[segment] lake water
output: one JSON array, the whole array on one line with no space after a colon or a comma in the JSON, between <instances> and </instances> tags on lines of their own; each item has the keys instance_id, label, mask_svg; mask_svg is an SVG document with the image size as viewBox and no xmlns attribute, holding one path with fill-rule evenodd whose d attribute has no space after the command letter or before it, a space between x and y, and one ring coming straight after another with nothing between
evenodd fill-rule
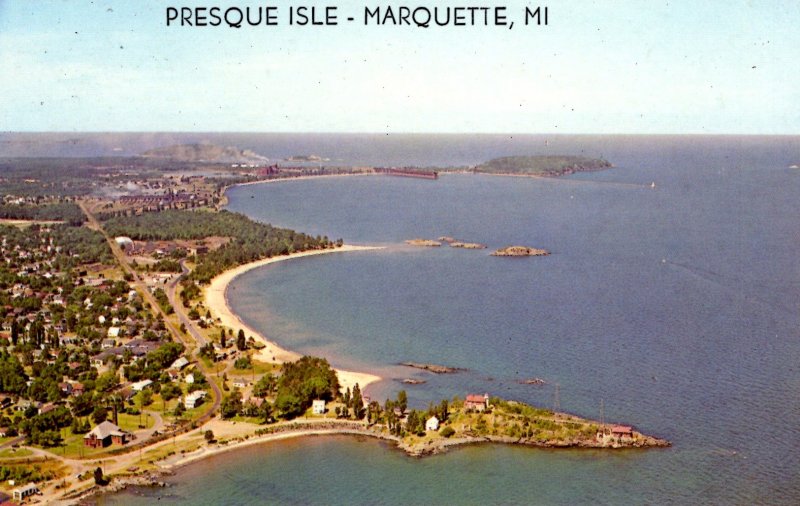
<instances>
[{"instance_id":1,"label":"lake water","mask_svg":"<svg viewBox=\"0 0 800 506\"><path fill-rule=\"evenodd\" d=\"M615 164L615 169L550 180L447 174L437 181L384 177L332 178L231 188L229 208L263 221L354 243L387 245L386 250L324 256L272 265L239 278L228 291L233 306L246 321L289 349L326 356L336 365L375 372L387 379L368 390L379 401L405 387L413 404L483 392L552 407L557 383L560 409L598 419L602 399L607 420L633 424L638 430L672 440L672 449L616 452L538 450L502 447L471 447L426 460L409 459L377 442L342 438L325 438L277 443L220 456L179 471L171 489L114 496L111 503L146 504L157 495L169 503L372 504L442 503L485 504L797 504L800 500L800 260L800 170L787 168L800 160L798 137L558 137L544 145L543 137L449 136L440 143L408 137L408 161L397 148L387 154L395 164L417 160L427 146L433 165L476 163L499 154L551 152L604 156ZM402 246L403 239L442 235L488 244L488 251ZM514 244L545 248L554 253L548 257L508 259L488 256L492 249ZM402 361L430 362L468 369L454 375L434 375L396 365ZM341 159L368 160L375 153L353 140L343 143ZM544 377L547 386L521 385L520 379ZM423 385L402 385L403 378L425 379Z\"/></svg>"}]
</instances>

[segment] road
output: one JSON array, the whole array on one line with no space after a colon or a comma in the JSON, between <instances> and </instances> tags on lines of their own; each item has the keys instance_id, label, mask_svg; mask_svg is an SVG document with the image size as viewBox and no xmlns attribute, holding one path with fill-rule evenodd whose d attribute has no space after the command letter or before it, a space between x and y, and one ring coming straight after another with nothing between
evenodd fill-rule
<instances>
[{"instance_id":1,"label":"road","mask_svg":"<svg viewBox=\"0 0 800 506\"><path fill-rule=\"evenodd\" d=\"M192 320L188 316L182 303L177 297L177 288L178 284L190 271L185 264L185 259L180 262L182 270L181 274L171 279L167 284L167 288L166 292L168 299L174 310L179 320L185 327L188 332L200 347L204 346L208 341L204 335L199 330Z\"/></svg>"},{"instance_id":2,"label":"road","mask_svg":"<svg viewBox=\"0 0 800 506\"><path fill-rule=\"evenodd\" d=\"M161 316L167 329L176 341L181 343L189 349L193 343L189 342L181 331L174 326L158 303L146 284L142 280L137 271L132 268L124 252L114 239L110 237L88 207L84 200L79 200L78 204L88 219L88 227L99 232L104 236L114 256L123 270L132 277L132 284L152 308L156 315ZM221 390L215 382L211 380L211 372L198 360L197 366L207 378L213 392L214 401L209 409L196 421L201 424L210 419L220 406L222 398ZM189 319L189 323L186 327L192 338L200 334ZM180 320L183 307L175 304L172 298L170 302L177 313ZM171 290L174 299L174 286ZM200 345L206 340L196 342Z\"/></svg>"}]
</instances>

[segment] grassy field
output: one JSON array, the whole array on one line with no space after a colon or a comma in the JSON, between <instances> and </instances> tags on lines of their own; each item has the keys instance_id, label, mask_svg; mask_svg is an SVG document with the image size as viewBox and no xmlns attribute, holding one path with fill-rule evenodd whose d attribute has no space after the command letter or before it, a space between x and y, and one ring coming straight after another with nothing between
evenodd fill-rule
<instances>
[{"instance_id":1,"label":"grassy field","mask_svg":"<svg viewBox=\"0 0 800 506\"><path fill-rule=\"evenodd\" d=\"M280 370L280 366L276 364L262 362L255 360L251 360L252 367L245 369L238 369L234 368L230 370L229 376L236 376L249 377L248 379L252 381L252 376L256 375L255 382L264 374L269 373L276 373Z\"/></svg>"},{"instance_id":2,"label":"grassy field","mask_svg":"<svg viewBox=\"0 0 800 506\"><path fill-rule=\"evenodd\" d=\"M33 455L33 453L30 449L24 448L8 448L0 451L0 459L7 459L9 458L14 459L23 457L27 457Z\"/></svg>"},{"instance_id":3,"label":"grassy field","mask_svg":"<svg viewBox=\"0 0 800 506\"><path fill-rule=\"evenodd\" d=\"M118 424L121 429L130 432L134 432L141 429L148 429L152 427L155 422L154 418L146 413L141 414L143 415L119 414L118 417ZM140 428L140 424L144 426Z\"/></svg>"}]
</instances>

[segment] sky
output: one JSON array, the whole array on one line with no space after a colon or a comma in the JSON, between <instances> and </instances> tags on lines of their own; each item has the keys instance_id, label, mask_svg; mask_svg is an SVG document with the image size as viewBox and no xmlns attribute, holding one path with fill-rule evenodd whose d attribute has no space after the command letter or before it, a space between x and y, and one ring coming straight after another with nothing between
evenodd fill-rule
<instances>
[{"instance_id":1,"label":"sky","mask_svg":"<svg viewBox=\"0 0 800 506\"><path fill-rule=\"evenodd\" d=\"M415 0L410 3L365 0L184 2L168 1L0 0L0 131L120 131L561 133L703 134L800 134L800 2L723 0L618 1L562 0L541 3L512 0L486 0L482 3L446 0ZM515 27L463 27L363 26L364 6L504 6ZM200 27L166 26L167 7L227 7L277 6L280 26ZM288 6L337 6L339 26L288 26ZM525 7L548 6L548 26L523 26Z\"/></svg>"}]
</instances>

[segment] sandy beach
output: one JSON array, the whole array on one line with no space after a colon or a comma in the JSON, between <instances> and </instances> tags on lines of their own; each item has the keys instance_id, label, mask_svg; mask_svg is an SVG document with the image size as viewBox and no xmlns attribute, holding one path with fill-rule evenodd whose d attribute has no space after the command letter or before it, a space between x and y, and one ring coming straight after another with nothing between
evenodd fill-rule
<instances>
[{"instance_id":1,"label":"sandy beach","mask_svg":"<svg viewBox=\"0 0 800 506\"><path fill-rule=\"evenodd\" d=\"M248 186L252 185L277 183L294 181L315 180L331 178L353 177L370 176L377 176L381 174L366 172L360 172L358 173L328 174L318 175L308 175L289 177L279 177L271 179L265 179L240 183L233 185L237 187L242 186ZM224 194L228 187L226 187L222 193Z\"/></svg>"},{"instance_id":2,"label":"sandy beach","mask_svg":"<svg viewBox=\"0 0 800 506\"><path fill-rule=\"evenodd\" d=\"M274 263L306 257L325 254L375 250L384 248L371 246L344 245L335 249L313 250L260 260L239 266L224 272L214 278L204 292L205 305L211 311L213 318L218 318L221 324L234 330L243 329L246 335L260 341L265 347L253 358L265 362L280 363L297 360L301 354L282 348L251 327L245 324L231 309L228 303L226 292L229 285L235 278L253 269ZM357 383L361 389L381 379L379 376L367 373L336 369L342 389L351 388Z\"/></svg>"}]
</instances>

